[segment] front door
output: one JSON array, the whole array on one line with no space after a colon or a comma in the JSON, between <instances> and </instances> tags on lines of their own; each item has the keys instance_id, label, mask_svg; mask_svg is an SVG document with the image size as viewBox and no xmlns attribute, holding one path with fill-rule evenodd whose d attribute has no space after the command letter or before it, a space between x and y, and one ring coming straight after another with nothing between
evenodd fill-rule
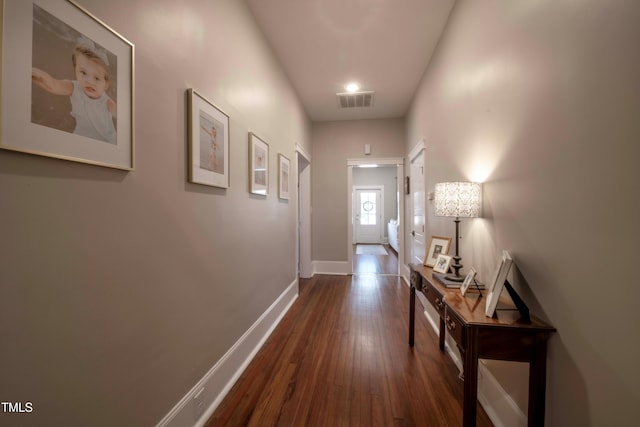
<instances>
[{"instance_id":1,"label":"front door","mask_svg":"<svg viewBox=\"0 0 640 427\"><path fill-rule=\"evenodd\" d=\"M382 219L381 190L377 189L355 189L354 215L355 243L359 243L382 244Z\"/></svg>"}]
</instances>

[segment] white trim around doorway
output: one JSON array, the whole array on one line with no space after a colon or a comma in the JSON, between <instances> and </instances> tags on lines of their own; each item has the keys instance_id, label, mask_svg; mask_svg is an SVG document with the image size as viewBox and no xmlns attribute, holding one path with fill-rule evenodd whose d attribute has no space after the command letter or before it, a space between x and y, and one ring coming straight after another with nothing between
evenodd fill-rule
<instances>
[{"instance_id":1,"label":"white trim around doorway","mask_svg":"<svg viewBox=\"0 0 640 427\"><path fill-rule=\"evenodd\" d=\"M347 247L348 261L347 263L349 274L353 274L353 252L352 248L353 242L353 227L351 215L352 213L352 181L353 167L365 165L392 165L397 167L397 190L403 195L404 167L404 158L359 158L357 159L347 159L347 195L348 193L347 210L348 216ZM405 257L404 240L404 232L405 228L404 223L405 214L404 203L402 203L403 198L401 196L399 206L399 218L400 222L398 235L399 235L399 250L398 254L399 274L404 270Z\"/></svg>"},{"instance_id":2,"label":"white trim around doorway","mask_svg":"<svg viewBox=\"0 0 640 427\"><path fill-rule=\"evenodd\" d=\"M311 257L311 157L302 146L296 143L295 148L296 154L294 160L295 164L296 194L296 201L297 205L296 212L296 267L298 271L298 276L304 278L309 278L313 276L313 265ZM307 165L301 169L301 160Z\"/></svg>"}]
</instances>

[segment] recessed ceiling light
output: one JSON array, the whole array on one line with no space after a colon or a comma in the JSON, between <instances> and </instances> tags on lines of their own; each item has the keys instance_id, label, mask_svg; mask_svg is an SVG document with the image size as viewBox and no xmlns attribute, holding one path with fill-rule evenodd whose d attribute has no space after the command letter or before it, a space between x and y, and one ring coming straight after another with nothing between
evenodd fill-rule
<instances>
[{"instance_id":1,"label":"recessed ceiling light","mask_svg":"<svg viewBox=\"0 0 640 427\"><path fill-rule=\"evenodd\" d=\"M346 85L345 88L348 92L355 92L359 90L360 88L360 86L356 83L350 83Z\"/></svg>"}]
</instances>

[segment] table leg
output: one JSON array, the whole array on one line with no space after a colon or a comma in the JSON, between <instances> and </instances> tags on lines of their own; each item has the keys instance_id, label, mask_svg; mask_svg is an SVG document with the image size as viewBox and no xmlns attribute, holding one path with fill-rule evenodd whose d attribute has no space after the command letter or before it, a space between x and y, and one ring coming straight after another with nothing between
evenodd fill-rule
<instances>
[{"instance_id":1,"label":"table leg","mask_svg":"<svg viewBox=\"0 0 640 427\"><path fill-rule=\"evenodd\" d=\"M477 405L477 386L478 364L478 342L477 331L473 328L468 328L465 340L464 363L464 384L463 407L463 427L476 427Z\"/></svg>"},{"instance_id":2,"label":"table leg","mask_svg":"<svg viewBox=\"0 0 640 427\"><path fill-rule=\"evenodd\" d=\"M415 324L415 310L416 290L415 286L411 286L410 291L410 308L409 331L409 346L412 347L414 346Z\"/></svg>"},{"instance_id":3,"label":"table leg","mask_svg":"<svg viewBox=\"0 0 640 427\"><path fill-rule=\"evenodd\" d=\"M529 390L528 413L528 426L533 427L543 426L545 419L545 399L546 377L546 364L547 338L543 333L536 334L534 352L529 368Z\"/></svg>"}]
</instances>

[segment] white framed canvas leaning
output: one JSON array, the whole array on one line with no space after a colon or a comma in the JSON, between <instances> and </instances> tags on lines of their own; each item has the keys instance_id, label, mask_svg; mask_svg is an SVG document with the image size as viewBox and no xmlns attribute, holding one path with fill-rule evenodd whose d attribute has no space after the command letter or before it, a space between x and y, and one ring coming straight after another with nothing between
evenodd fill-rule
<instances>
[{"instance_id":1,"label":"white framed canvas leaning","mask_svg":"<svg viewBox=\"0 0 640 427\"><path fill-rule=\"evenodd\" d=\"M493 317L501 293L503 289L509 271L513 262L511 255L508 251L503 251L502 254L501 260L494 275L494 280L488 284L490 285L486 301L485 314L488 317Z\"/></svg>"},{"instance_id":2,"label":"white framed canvas leaning","mask_svg":"<svg viewBox=\"0 0 640 427\"><path fill-rule=\"evenodd\" d=\"M460 293L464 296L473 280L474 280L477 273L475 269L471 267L463 282L460 288Z\"/></svg>"},{"instance_id":3,"label":"white framed canvas leaning","mask_svg":"<svg viewBox=\"0 0 640 427\"><path fill-rule=\"evenodd\" d=\"M290 196L290 159L283 155L279 153L278 158L278 195L280 199L289 200Z\"/></svg>"},{"instance_id":4,"label":"white framed canvas leaning","mask_svg":"<svg viewBox=\"0 0 640 427\"><path fill-rule=\"evenodd\" d=\"M188 100L188 126L189 140L188 144L189 168L189 182L223 188L228 188L230 184L229 173L229 116L191 88L187 90Z\"/></svg>"},{"instance_id":5,"label":"white framed canvas leaning","mask_svg":"<svg viewBox=\"0 0 640 427\"><path fill-rule=\"evenodd\" d=\"M249 134L249 157L250 189L250 193L262 195L268 195L269 168L269 145L261 139L255 134L251 132Z\"/></svg>"},{"instance_id":6,"label":"white framed canvas leaning","mask_svg":"<svg viewBox=\"0 0 640 427\"><path fill-rule=\"evenodd\" d=\"M0 148L73 161L126 170L134 170L134 123L133 118L134 46L85 9L70 0L4 0L2 20L2 101Z\"/></svg>"},{"instance_id":7,"label":"white framed canvas leaning","mask_svg":"<svg viewBox=\"0 0 640 427\"><path fill-rule=\"evenodd\" d=\"M425 258L424 265L430 267L434 267L436 263L439 254L448 254L449 249L451 241L450 237L431 236L427 250Z\"/></svg>"},{"instance_id":8,"label":"white framed canvas leaning","mask_svg":"<svg viewBox=\"0 0 640 427\"><path fill-rule=\"evenodd\" d=\"M433 268L433 272L443 273L443 274L448 272L452 259L452 257L447 255L441 254L439 254L437 258L436 262Z\"/></svg>"}]
</instances>

